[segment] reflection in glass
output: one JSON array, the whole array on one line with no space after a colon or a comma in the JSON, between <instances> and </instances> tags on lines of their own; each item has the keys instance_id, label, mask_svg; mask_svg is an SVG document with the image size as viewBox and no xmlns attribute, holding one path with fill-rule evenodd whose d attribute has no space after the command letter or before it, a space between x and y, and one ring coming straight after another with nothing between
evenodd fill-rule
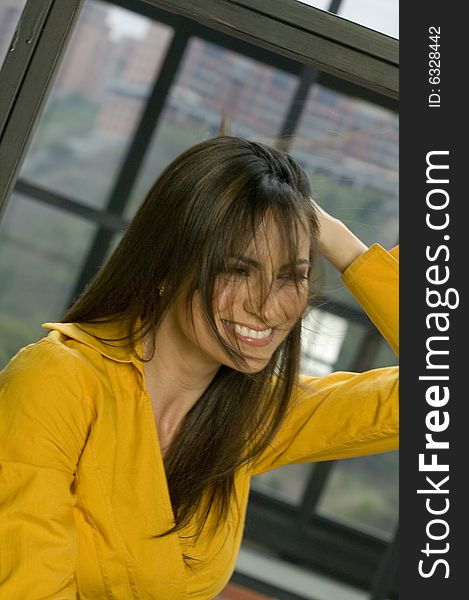
<instances>
[{"instance_id":1,"label":"reflection in glass","mask_svg":"<svg viewBox=\"0 0 469 600\"><path fill-rule=\"evenodd\" d=\"M101 2L86 2L61 65L50 97L34 137L20 177L96 207L102 207L113 184L127 147L135 131L146 100L171 38L171 30L163 25L151 23L148 19Z\"/></svg>"},{"instance_id":2,"label":"reflection in glass","mask_svg":"<svg viewBox=\"0 0 469 600\"><path fill-rule=\"evenodd\" d=\"M45 332L39 325L44 322L61 319L66 301L74 286L76 277L95 229L92 224L13 193L8 205L0 227L0 327L0 369L20 347L43 336Z\"/></svg>"},{"instance_id":3,"label":"reflection in glass","mask_svg":"<svg viewBox=\"0 0 469 600\"><path fill-rule=\"evenodd\" d=\"M296 77L276 69L199 39L190 39L179 72L170 93L157 130L134 190L126 216L132 216L147 191L163 169L177 156L190 146L216 135L219 130L222 114L228 118L232 134L273 142L281 126L297 83Z\"/></svg>"}]
</instances>

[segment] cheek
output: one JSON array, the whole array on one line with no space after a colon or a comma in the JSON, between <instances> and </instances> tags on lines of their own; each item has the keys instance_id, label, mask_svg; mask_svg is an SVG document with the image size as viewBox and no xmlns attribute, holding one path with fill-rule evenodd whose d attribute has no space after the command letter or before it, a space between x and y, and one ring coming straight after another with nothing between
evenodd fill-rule
<instances>
[{"instance_id":1,"label":"cheek","mask_svg":"<svg viewBox=\"0 0 469 600\"><path fill-rule=\"evenodd\" d=\"M222 315L226 315L231 312L236 302L237 298L239 298L240 292L239 286L228 284L221 284L215 289L214 308L215 316Z\"/></svg>"},{"instance_id":2,"label":"cheek","mask_svg":"<svg viewBox=\"0 0 469 600\"><path fill-rule=\"evenodd\" d=\"M185 321L184 321L186 330L190 338L194 341L198 343L204 344L215 335L211 329L204 312L203 305L199 291L196 291L193 296L191 308L193 312L189 313L185 313ZM215 309L215 318L217 315Z\"/></svg>"}]
</instances>

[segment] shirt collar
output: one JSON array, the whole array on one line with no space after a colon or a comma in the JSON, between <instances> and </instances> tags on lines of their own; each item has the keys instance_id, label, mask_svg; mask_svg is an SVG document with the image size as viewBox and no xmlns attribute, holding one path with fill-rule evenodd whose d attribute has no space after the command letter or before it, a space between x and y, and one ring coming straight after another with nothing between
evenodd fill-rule
<instances>
[{"instance_id":1,"label":"shirt collar","mask_svg":"<svg viewBox=\"0 0 469 600\"><path fill-rule=\"evenodd\" d=\"M124 320L113 320L94 324L86 323L54 323L48 322L41 325L42 328L52 330L48 335L52 337L56 337L57 333L77 341L99 352L101 355L118 362L135 364L140 370L143 364L133 353L131 348L126 340L119 340L117 339L128 334L128 322ZM140 356L142 351L140 341L137 345L137 350Z\"/></svg>"}]
</instances>

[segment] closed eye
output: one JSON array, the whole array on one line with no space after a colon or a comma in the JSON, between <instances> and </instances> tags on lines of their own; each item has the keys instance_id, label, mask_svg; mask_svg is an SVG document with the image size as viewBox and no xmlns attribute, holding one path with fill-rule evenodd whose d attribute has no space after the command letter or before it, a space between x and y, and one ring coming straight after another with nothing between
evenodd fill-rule
<instances>
[{"instance_id":1,"label":"closed eye","mask_svg":"<svg viewBox=\"0 0 469 600\"><path fill-rule=\"evenodd\" d=\"M249 275L248 269L244 267L240 266L228 266L225 270L224 272L228 274L238 275L242 276L246 276Z\"/></svg>"},{"instance_id":2,"label":"closed eye","mask_svg":"<svg viewBox=\"0 0 469 600\"><path fill-rule=\"evenodd\" d=\"M294 272L283 272L279 274L279 279L286 280L295 281L293 282L300 281L304 281L309 279L308 273Z\"/></svg>"}]
</instances>

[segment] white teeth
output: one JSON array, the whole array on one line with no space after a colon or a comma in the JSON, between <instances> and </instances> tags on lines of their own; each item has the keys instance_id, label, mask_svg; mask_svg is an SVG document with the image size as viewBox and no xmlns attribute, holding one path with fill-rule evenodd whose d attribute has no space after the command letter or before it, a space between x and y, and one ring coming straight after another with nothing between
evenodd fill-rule
<instances>
[{"instance_id":1,"label":"white teeth","mask_svg":"<svg viewBox=\"0 0 469 600\"><path fill-rule=\"evenodd\" d=\"M229 325L235 329L236 333L244 337L248 337L252 339L264 339L269 337L272 333L272 328L268 328L262 331L254 330L244 326L226 320L222 320L225 324Z\"/></svg>"},{"instance_id":2,"label":"white teeth","mask_svg":"<svg viewBox=\"0 0 469 600\"><path fill-rule=\"evenodd\" d=\"M264 339L270 336L273 330L270 328L260 331L254 330L247 327L236 324L234 324L235 332L244 337L248 337L254 339Z\"/></svg>"}]
</instances>

